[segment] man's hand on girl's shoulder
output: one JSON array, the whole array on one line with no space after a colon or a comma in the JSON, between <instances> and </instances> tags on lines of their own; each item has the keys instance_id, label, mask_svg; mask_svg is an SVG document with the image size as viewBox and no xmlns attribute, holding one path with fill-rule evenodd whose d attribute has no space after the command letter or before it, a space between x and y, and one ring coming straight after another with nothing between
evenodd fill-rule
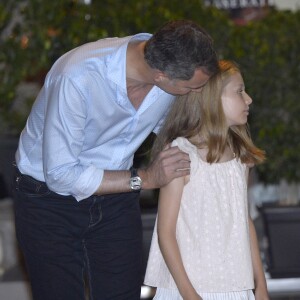
<instances>
[{"instance_id":1,"label":"man's hand on girl's shoulder","mask_svg":"<svg viewBox=\"0 0 300 300\"><path fill-rule=\"evenodd\" d=\"M190 159L188 154L182 151L176 146L174 147L166 146L157 156L146 169L140 170L139 175L143 181L143 189L150 189L159 188L166 185L174 179L179 177L186 176L190 174Z\"/></svg>"}]
</instances>

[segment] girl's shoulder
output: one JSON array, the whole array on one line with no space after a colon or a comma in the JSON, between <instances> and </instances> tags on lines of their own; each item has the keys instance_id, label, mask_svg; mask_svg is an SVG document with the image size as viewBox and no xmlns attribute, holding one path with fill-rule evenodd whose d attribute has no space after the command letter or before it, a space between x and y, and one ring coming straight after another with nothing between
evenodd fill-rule
<instances>
[{"instance_id":1,"label":"girl's shoulder","mask_svg":"<svg viewBox=\"0 0 300 300\"><path fill-rule=\"evenodd\" d=\"M191 172L196 171L199 161L198 148L187 139L188 138L182 137L178 137L172 142L172 146L178 146L179 148L179 149L188 154L191 162Z\"/></svg>"},{"instance_id":2,"label":"girl's shoulder","mask_svg":"<svg viewBox=\"0 0 300 300\"><path fill-rule=\"evenodd\" d=\"M187 138L183 137L177 137L172 143L171 145L174 146L178 146L180 150L181 150L189 154L195 153L196 155L197 153L197 147L188 140Z\"/></svg>"},{"instance_id":3,"label":"girl's shoulder","mask_svg":"<svg viewBox=\"0 0 300 300\"><path fill-rule=\"evenodd\" d=\"M207 162L203 159L200 156L198 147L188 140L187 138L183 137L178 137L172 142L171 146L178 146L180 150L181 150L189 154L191 162L193 163L194 162L201 163L202 167L209 166L218 168L223 167L227 167L231 165L236 165L236 164L240 165L241 168L245 169L249 167L249 164L247 164L243 163L239 158L232 157L234 158L226 160L223 162L217 162L212 164Z\"/></svg>"}]
</instances>

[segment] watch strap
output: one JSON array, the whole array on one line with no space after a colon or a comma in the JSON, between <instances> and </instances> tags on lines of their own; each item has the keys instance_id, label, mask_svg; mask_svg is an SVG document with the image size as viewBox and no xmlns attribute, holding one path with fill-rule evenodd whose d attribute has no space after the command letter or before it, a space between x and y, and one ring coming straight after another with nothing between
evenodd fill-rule
<instances>
[{"instance_id":1,"label":"watch strap","mask_svg":"<svg viewBox=\"0 0 300 300\"><path fill-rule=\"evenodd\" d=\"M137 177L138 176L137 169L133 167L130 168L131 175L131 179L133 177Z\"/></svg>"}]
</instances>

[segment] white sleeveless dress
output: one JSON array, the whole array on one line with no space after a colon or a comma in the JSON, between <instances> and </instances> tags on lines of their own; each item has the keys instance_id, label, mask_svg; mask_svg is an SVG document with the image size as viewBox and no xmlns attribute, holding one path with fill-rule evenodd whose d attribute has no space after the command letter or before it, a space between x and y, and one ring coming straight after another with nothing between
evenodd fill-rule
<instances>
[{"instance_id":1,"label":"white sleeveless dress","mask_svg":"<svg viewBox=\"0 0 300 300\"><path fill-rule=\"evenodd\" d=\"M247 186L246 177L246 165L241 163L237 158L227 162L210 164L200 159L197 147L184 138L178 138L172 143L189 154L191 162L191 169L190 180L184 188L176 228L176 236L183 262L189 278L196 290L205 300L225 299L254 299L252 291L254 287L253 274L251 256L248 217ZM144 283L157 288L156 300L181 299L174 281L165 263L159 248L157 236L157 228L155 224Z\"/></svg>"}]
</instances>

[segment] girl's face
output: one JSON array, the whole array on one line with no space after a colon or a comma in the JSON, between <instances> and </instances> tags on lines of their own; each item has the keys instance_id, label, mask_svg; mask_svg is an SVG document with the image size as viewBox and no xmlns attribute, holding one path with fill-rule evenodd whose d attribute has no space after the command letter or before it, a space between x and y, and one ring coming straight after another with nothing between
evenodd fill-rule
<instances>
[{"instance_id":1,"label":"girl's face","mask_svg":"<svg viewBox=\"0 0 300 300\"><path fill-rule=\"evenodd\" d=\"M245 87L243 79L240 73L235 73L229 77L228 83L224 86L221 97L223 108L227 122L228 126L238 125L242 125L247 123L247 118L249 114L249 106L252 102L252 100L245 90Z\"/></svg>"}]
</instances>

